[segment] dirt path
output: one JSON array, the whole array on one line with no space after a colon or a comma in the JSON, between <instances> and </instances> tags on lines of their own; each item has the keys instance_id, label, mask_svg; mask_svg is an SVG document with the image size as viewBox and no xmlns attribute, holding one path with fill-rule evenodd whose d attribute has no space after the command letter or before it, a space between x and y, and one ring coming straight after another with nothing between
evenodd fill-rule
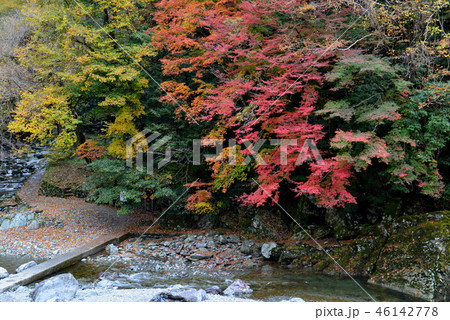
<instances>
[{"instance_id":1,"label":"dirt path","mask_svg":"<svg viewBox=\"0 0 450 320\"><path fill-rule=\"evenodd\" d=\"M87 203L82 199L73 197L69 198L60 198L39 196L38 193L43 176L46 171L42 170L30 178L18 194L20 198L26 202L35 210L42 210L45 215L61 220L65 222L65 228L78 229L94 229L102 233L113 233L125 231L136 223L135 218L129 215L118 215L117 210L111 207L95 205L97 204Z\"/></svg>"},{"instance_id":2,"label":"dirt path","mask_svg":"<svg viewBox=\"0 0 450 320\"><path fill-rule=\"evenodd\" d=\"M132 231L138 232L146 226L151 217L142 214L132 215L118 215L116 209L110 207L87 203L83 199L75 198L56 198L39 196L38 193L45 170L41 170L30 178L18 194L21 199L30 205L30 211L42 210L39 218L59 223L59 227L52 227L35 230L28 230L24 228L17 228L0 231L0 254L7 255L29 255L41 258L47 258L66 253L72 249L83 245L89 241L101 236Z\"/></svg>"}]
</instances>

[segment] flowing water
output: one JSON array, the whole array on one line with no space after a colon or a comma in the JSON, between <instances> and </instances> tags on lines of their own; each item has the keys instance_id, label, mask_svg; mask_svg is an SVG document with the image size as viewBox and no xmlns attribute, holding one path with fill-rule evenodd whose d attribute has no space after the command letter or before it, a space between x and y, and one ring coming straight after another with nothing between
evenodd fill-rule
<instances>
[{"instance_id":1,"label":"flowing water","mask_svg":"<svg viewBox=\"0 0 450 320\"><path fill-rule=\"evenodd\" d=\"M22 156L9 156L4 158L0 158L0 202L4 201L13 200L17 192L23 185L29 176L41 168L45 165L45 161L43 161L43 151L39 149L36 153Z\"/></svg>"},{"instance_id":2,"label":"flowing water","mask_svg":"<svg viewBox=\"0 0 450 320\"><path fill-rule=\"evenodd\" d=\"M146 273L130 274L122 273L121 268L113 268L109 272L118 274L114 283L119 289L144 288L165 288L172 285L185 285L199 289L204 289L216 285L224 289L236 278L240 278L250 285L254 292L249 298L266 301L279 301L299 297L307 301L371 301L370 297L349 278L333 277L306 271L294 270L276 265L268 265L250 271L238 273L228 278L223 277L191 276L178 278L174 277L154 276ZM78 279L81 285L87 285L97 281L99 276L106 270L108 266L96 267L81 262L58 273L70 272ZM358 279L361 286L377 301L388 301L392 302L415 301L414 298L375 286L367 285L363 280ZM39 263L41 261L28 257L10 257L0 256L0 266L4 267L11 273L22 264L34 260Z\"/></svg>"},{"instance_id":3,"label":"flowing water","mask_svg":"<svg viewBox=\"0 0 450 320\"><path fill-rule=\"evenodd\" d=\"M151 274L147 273L130 273L119 268L109 268L109 274L114 274L114 285L120 289L143 288L164 288L174 285L184 285L199 289L204 289L217 285L223 290L233 281L239 278L247 282L254 291L249 298L266 301L279 301L299 297L307 301L372 301L371 297L365 292L350 278L334 277L316 273L283 267L277 264L271 264L244 272L236 273L227 277L222 277L202 275L185 275L178 277ZM71 272L83 284L88 284L98 281L99 277L109 266L92 266L81 262L61 272ZM377 301L415 301L414 298L386 289L366 284L363 279L357 279L358 283Z\"/></svg>"}]
</instances>

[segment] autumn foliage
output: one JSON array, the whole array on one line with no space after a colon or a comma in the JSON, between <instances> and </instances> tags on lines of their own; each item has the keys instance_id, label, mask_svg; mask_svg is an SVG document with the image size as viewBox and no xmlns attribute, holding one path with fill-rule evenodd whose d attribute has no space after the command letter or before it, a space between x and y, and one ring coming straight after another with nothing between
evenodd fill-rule
<instances>
[{"instance_id":1,"label":"autumn foliage","mask_svg":"<svg viewBox=\"0 0 450 320\"><path fill-rule=\"evenodd\" d=\"M391 169L396 183L417 183L420 187L428 184L417 174L406 179L408 169L414 170L407 162L404 144L415 145L404 131L392 124L401 118L402 105L408 103L405 97L409 84L398 77L388 62L369 55L365 56L358 49L338 50L347 44L341 37L349 23L350 12L344 6L337 11L330 2L288 1L185 1L165 0L156 4L159 11L155 16L154 45L160 50L167 50L168 54L162 59L164 73L173 78L162 84L166 94L161 100L170 104L176 98L178 115L183 115L187 121L212 122L216 125L204 138L224 140L231 137L241 144L246 141L254 143L262 138L275 139L296 139L297 145L288 148L288 165L280 165L280 148L268 148L261 151L267 165L255 167L257 184L248 179L254 191L240 196L242 203L260 205L278 201L281 184L288 182L299 197L303 194L315 196L319 205L327 207L356 203L356 198L347 190L352 177L375 163L383 163L393 168L403 164L404 171ZM364 78L368 81L384 78L392 88L378 87L379 94L358 102L335 98L337 92L350 95ZM322 164L310 163L299 168L297 160L306 139L311 139L322 147L320 151L324 158ZM226 188L239 168L219 167L215 162L213 176L217 190ZM438 194L443 186L434 180L434 195ZM334 125L330 127L324 120L333 119ZM242 147L239 152L245 155L250 152ZM334 87L328 92L324 89L334 83Z\"/></svg>"},{"instance_id":2,"label":"autumn foliage","mask_svg":"<svg viewBox=\"0 0 450 320\"><path fill-rule=\"evenodd\" d=\"M84 159L89 163L102 158L106 153L106 149L105 147L98 144L98 142L91 140L87 140L86 142L81 145L77 148L76 152L79 158Z\"/></svg>"},{"instance_id":3,"label":"autumn foliage","mask_svg":"<svg viewBox=\"0 0 450 320\"><path fill-rule=\"evenodd\" d=\"M195 193L189 196L186 202L185 208L192 212L196 214L206 214L215 212L214 206L212 203L213 198L211 192L204 190L197 190Z\"/></svg>"},{"instance_id":4,"label":"autumn foliage","mask_svg":"<svg viewBox=\"0 0 450 320\"><path fill-rule=\"evenodd\" d=\"M188 198L185 208L194 213L216 213L220 196L228 197L244 205L272 205L286 196L307 198L320 208L343 207L371 197L364 189L377 185L383 192L420 194L435 198L448 195L448 143L450 134L449 103L449 72L448 1L417 0L378 2L367 0L317 0L240 0L80 1L75 4L35 0L24 12L32 31L27 42L17 51L17 59L34 80L33 87L21 90L15 103L14 119L9 125L10 130L28 141L46 144L61 158L72 155L76 147L79 157L95 162L101 158L124 160L126 141L145 128L176 138L170 141L178 153L161 174L173 176L179 188L201 176L207 184ZM220 159L204 161L200 169L191 165L192 140L198 138L237 142L233 145L225 143ZM305 144L315 146L323 161L301 161ZM270 141L259 149L260 162L250 149L262 139ZM251 161L246 165L230 165L228 160L232 155L240 163L250 155ZM90 140L78 147L89 133L104 144L105 148ZM288 146L275 143L283 139L297 142ZM133 190L133 199L140 199L141 193Z\"/></svg>"}]
</instances>

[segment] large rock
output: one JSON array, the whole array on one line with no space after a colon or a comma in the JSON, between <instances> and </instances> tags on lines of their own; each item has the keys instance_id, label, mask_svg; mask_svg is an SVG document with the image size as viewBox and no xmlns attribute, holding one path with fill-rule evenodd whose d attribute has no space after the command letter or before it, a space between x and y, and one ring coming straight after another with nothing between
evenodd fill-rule
<instances>
[{"instance_id":1,"label":"large rock","mask_svg":"<svg viewBox=\"0 0 450 320\"><path fill-rule=\"evenodd\" d=\"M205 290L199 290L191 289L185 290L179 289L170 291L162 292L155 296L150 302L200 302L206 300L206 294Z\"/></svg>"},{"instance_id":2,"label":"large rock","mask_svg":"<svg viewBox=\"0 0 450 320\"><path fill-rule=\"evenodd\" d=\"M37 230L45 227L46 225L46 223L44 221L40 220L35 220L31 222L31 224L26 228L29 230Z\"/></svg>"},{"instance_id":3,"label":"large rock","mask_svg":"<svg viewBox=\"0 0 450 320\"><path fill-rule=\"evenodd\" d=\"M32 294L32 299L36 302L60 302L64 301L65 302L70 301L75 298L76 294L79 289L79 285L77 281L72 274L69 273L56 276L41 282L36 287Z\"/></svg>"},{"instance_id":4,"label":"large rock","mask_svg":"<svg viewBox=\"0 0 450 320\"><path fill-rule=\"evenodd\" d=\"M240 248L240 252L246 255L248 255L252 254L253 251L252 248L254 244L252 241L243 241L243 242Z\"/></svg>"},{"instance_id":5,"label":"large rock","mask_svg":"<svg viewBox=\"0 0 450 320\"><path fill-rule=\"evenodd\" d=\"M396 219L389 228L391 236L382 251L377 263L377 270L370 279L369 282L428 300L441 301L450 301L450 211L441 211L425 215L407 216Z\"/></svg>"},{"instance_id":6,"label":"large rock","mask_svg":"<svg viewBox=\"0 0 450 320\"><path fill-rule=\"evenodd\" d=\"M37 265L38 264L34 261L30 261L30 262L21 265L16 269L16 273L19 273L25 271L25 270L33 267Z\"/></svg>"},{"instance_id":7,"label":"large rock","mask_svg":"<svg viewBox=\"0 0 450 320\"><path fill-rule=\"evenodd\" d=\"M11 220L9 218L5 218L2 222L0 226L0 230L5 230L9 229L11 224Z\"/></svg>"},{"instance_id":8,"label":"large rock","mask_svg":"<svg viewBox=\"0 0 450 320\"><path fill-rule=\"evenodd\" d=\"M9 276L9 274L7 270L1 267L0 268L0 280L5 278Z\"/></svg>"},{"instance_id":9,"label":"large rock","mask_svg":"<svg viewBox=\"0 0 450 320\"><path fill-rule=\"evenodd\" d=\"M28 213L17 213L12 220L10 226L10 228L26 227L27 226L29 221L28 218Z\"/></svg>"},{"instance_id":10,"label":"large rock","mask_svg":"<svg viewBox=\"0 0 450 320\"><path fill-rule=\"evenodd\" d=\"M255 209L257 210L249 215L254 215L250 219L246 228L249 232L253 234L259 238L266 238L275 240L281 235L287 235L289 231L286 224L283 219L285 215L285 212L275 211L270 211L262 209Z\"/></svg>"},{"instance_id":11,"label":"large rock","mask_svg":"<svg viewBox=\"0 0 450 320\"><path fill-rule=\"evenodd\" d=\"M221 295L223 293L220 287L216 286L213 286L205 290L207 294L217 295Z\"/></svg>"},{"instance_id":12,"label":"large rock","mask_svg":"<svg viewBox=\"0 0 450 320\"><path fill-rule=\"evenodd\" d=\"M243 281L239 279L235 281L223 292L223 294L229 296L237 296L251 294L253 291L248 284L247 284Z\"/></svg>"},{"instance_id":13,"label":"large rock","mask_svg":"<svg viewBox=\"0 0 450 320\"><path fill-rule=\"evenodd\" d=\"M273 249L277 248L277 244L275 242L271 242L269 243L264 243L261 249L261 253L263 257L267 259L271 259L272 257L272 253Z\"/></svg>"}]
</instances>

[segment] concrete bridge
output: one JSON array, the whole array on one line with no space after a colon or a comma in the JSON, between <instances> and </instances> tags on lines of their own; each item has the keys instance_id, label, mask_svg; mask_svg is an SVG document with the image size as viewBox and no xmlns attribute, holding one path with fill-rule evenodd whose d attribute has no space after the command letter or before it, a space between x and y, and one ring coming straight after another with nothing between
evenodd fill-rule
<instances>
[{"instance_id":1,"label":"concrete bridge","mask_svg":"<svg viewBox=\"0 0 450 320\"><path fill-rule=\"evenodd\" d=\"M97 253L105 249L110 244L116 244L123 241L132 236L130 233L123 233L121 234L109 235L100 237L91 241L88 243L65 254L39 264L20 273L11 275L8 277L0 281L0 294L19 285L27 285L70 266L78 262L82 259Z\"/></svg>"}]
</instances>

